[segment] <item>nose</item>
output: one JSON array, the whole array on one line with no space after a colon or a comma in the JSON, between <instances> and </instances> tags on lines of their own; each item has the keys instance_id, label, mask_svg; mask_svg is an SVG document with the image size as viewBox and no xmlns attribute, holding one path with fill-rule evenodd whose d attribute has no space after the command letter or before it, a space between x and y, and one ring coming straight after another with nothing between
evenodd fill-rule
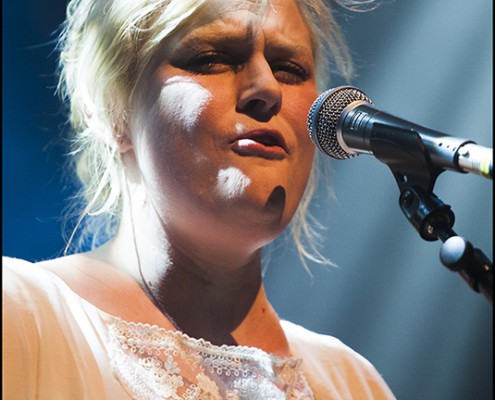
<instances>
[{"instance_id":1,"label":"nose","mask_svg":"<svg viewBox=\"0 0 495 400\"><path fill-rule=\"evenodd\" d=\"M280 84L275 77L269 64L263 55L253 55L252 59L242 67L237 76L239 89L236 110L239 112L247 114L256 119L263 121L267 121L280 111L282 102L282 93Z\"/></svg>"}]
</instances>

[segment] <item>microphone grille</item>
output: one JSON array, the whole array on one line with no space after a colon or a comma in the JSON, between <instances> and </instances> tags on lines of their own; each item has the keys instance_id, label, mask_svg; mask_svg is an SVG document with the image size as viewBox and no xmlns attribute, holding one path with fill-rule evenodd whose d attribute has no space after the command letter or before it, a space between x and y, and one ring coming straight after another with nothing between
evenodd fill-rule
<instances>
[{"instance_id":1,"label":"microphone grille","mask_svg":"<svg viewBox=\"0 0 495 400\"><path fill-rule=\"evenodd\" d=\"M355 156L358 154L352 154L344 150L337 140L337 125L343 110L352 102L361 100L373 104L373 102L361 91L355 87L347 86L341 86L323 92L313 103L309 111L307 121L307 125L310 137L320 150L332 157L336 159L347 159Z\"/></svg>"}]
</instances>

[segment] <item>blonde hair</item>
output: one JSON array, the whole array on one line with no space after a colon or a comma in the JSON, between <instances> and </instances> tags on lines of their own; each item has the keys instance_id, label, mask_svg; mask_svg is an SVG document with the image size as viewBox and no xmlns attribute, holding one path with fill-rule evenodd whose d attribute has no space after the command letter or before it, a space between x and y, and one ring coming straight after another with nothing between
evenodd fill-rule
<instances>
[{"instance_id":1,"label":"blonde hair","mask_svg":"<svg viewBox=\"0 0 495 400\"><path fill-rule=\"evenodd\" d=\"M73 243L75 233L79 230L77 248L83 247L87 240L91 240L90 246L95 247L113 235L118 225L122 208L123 168L115 139L121 135L140 76L163 41L168 39L182 26L191 22L212 0L70 0L67 9L67 17L62 28L58 48L60 52L58 92L68 104L72 132L70 153L81 185L80 199L85 205L69 238L66 252ZM323 90L329 79L330 67L329 60L333 60L335 68L346 78L352 77L352 64L343 37L332 13L324 0L295 0L310 31L317 68L317 81L319 89ZM318 251L315 241L315 232L309 218L308 207L316 187L315 173L319 169L314 167L305 194L291 223L291 228L297 248L302 259L307 258L316 262L329 263ZM349 7L354 8L357 3L367 5L371 0L360 1L349 1ZM269 4L269 0L259 0L256 4L263 8ZM303 237L308 239L303 245Z\"/></svg>"}]
</instances>

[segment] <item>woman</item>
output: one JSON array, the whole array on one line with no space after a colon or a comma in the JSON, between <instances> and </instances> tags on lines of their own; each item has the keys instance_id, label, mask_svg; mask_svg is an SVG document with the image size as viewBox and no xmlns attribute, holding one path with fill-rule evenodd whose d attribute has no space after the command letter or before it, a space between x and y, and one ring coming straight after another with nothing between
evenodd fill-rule
<instances>
[{"instance_id":1,"label":"woman","mask_svg":"<svg viewBox=\"0 0 495 400\"><path fill-rule=\"evenodd\" d=\"M317 334L278 318L265 295L261 278L261 249L280 235L292 219L305 230L304 209L313 186L306 187L312 171L314 148L305 129L307 111L317 95L317 61L323 58L315 18L324 21L324 2L308 0L243 1L75 0L69 3L67 21L61 40L61 89L69 101L78 174L86 189L87 205L82 217L107 216L103 229L111 233L111 239L92 250L34 264L12 259L4 259L4 392L6 398L157 399L307 399L394 398L381 377L369 362L334 338ZM333 47L337 56L340 37L328 13Z\"/></svg>"}]
</instances>

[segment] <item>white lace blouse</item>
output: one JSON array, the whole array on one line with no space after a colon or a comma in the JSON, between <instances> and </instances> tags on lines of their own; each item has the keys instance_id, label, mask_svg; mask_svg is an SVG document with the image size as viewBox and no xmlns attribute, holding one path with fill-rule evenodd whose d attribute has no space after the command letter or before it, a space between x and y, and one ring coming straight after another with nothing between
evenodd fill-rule
<instances>
[{"instance_id":1,"label":"white lace blouse","mask_svg":"<svg viewBox=\"0 0 495 400\"><path fill-rule=\"evenodd\" d=\"M110 327L109 332L111 346L110 357L114 372L133 398L140 399L230 399L234 400L247 399L314 399L299 367L301 360L291 358L283 360L255 348L239 346L216 346L206 341L191 338L180 332L173 332L146 324L130 323L117 319Z\"/></svg>"},{"instance_id":2,"label":"white lace blouse","mask_svg":"<svg viewBox=\"0 0 495 400\"><path fill-rule=\"evenodd\" d=\"M288 340L293 357L282 359L256 348L241 346L216 346L206 341L192 338L180 332L175 332L147 324L128 322L105 313L78 296L55 274L22 260L3 258L3 397L9 400L18 399L128 399L151 400L160 399L205 400L352 399L394 399L393 395L376 370L367 360L334 338L312 332L286 321L280 321Z\"/></svg>"}]
</instances>

